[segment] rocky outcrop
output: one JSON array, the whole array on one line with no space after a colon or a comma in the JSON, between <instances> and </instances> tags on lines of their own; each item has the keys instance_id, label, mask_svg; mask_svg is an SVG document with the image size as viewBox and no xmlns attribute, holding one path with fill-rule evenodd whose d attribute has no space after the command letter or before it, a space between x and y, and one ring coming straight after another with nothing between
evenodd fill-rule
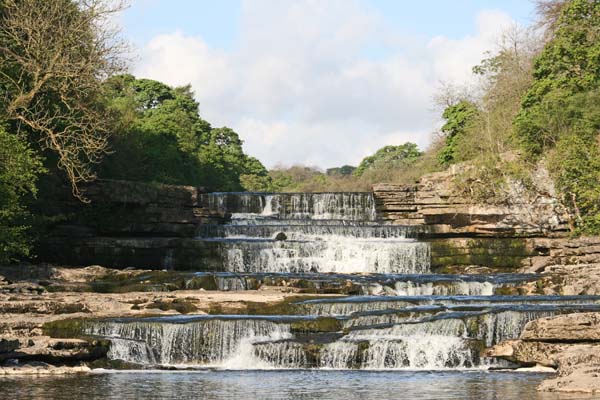
<instances>
[{"instance_id":1,"label":"rocky outcrop","mask_svg":"<svg viewBox=\"0 0 600 400\"><path fill-rule=\"evenodd\" d=\"M535 273L544 272L551 272L562 266L570 266L586 264L600 264L600 236L556 239L548 238L537 238L531 242L531 246L539 253L539 256L531 260L531 264L524 267L522 272L531 272Z\"/></svg>"},{"instance_id":2,"label":"rocky outcrop","mask_svg":"<svg viewBox=\"0 0 600 400\"><path fill-rule=\"evenodd\" d=\"M259 213L265 199L235 195L217 198L225 204L210 204L215 198L203 195L203 188L150 184L138 182L100 180L83 187L84 193L91 203L85 204L72 200L65 200L61 208L66 219L55 225L48 234L44 235L37 251L42 261L71 265L101 264L110 267L120 268L133 267L138 268L217 271L222 267L223 250L218 242L194 240L203 224L223 222L228 216L222 210L239 208L238 202L243 202L241 209L252 209ZM416 233L421 239L430 241L432 265L434 271L458 272L513 271L519 268L534 269L556 264L569 263L575 257L580 257L582 261L594 262L599 257L576 255L583 250L578 244L571 248L560 240L532 241L534 237L560 236L567 230L566 217L563 210L553 196L551 185L543 175L539 178L540 194L533 198L522 193L515 186L514 202L505 206L474 204L454 190L456 168L443 172L426 175L415 185L400 185L382 184L374 186L374 195L379 218L387 222L417 226ZM590 244L589 251L597 249L598 244Z\"/></svg>"},{"instance_id":3,"label":"rocky outcrop","mask_svg":"<svg viewBox=\"0 0 600 400\"><path fill-rule=\"evenodd\" d=\"M508 236L512 237L549 236L562 235L569 230L567 214L557 199L553 196L554 190L545 170L540 169L536 178L538 188L536 195L530 194L514 183L511 189L511 195L506 205L477 204L457 191L454 179L466 166L456 166L446 171L424 175L417 183L412 185L380 184L374 185L373 190L380 217L395 224L425 226L429 235L480 236Z\"/></svg>"},{"instance_id":4,"label":"rocky outcrop","mask_svg":"<svg viewBox=\"0 0 600 400\"><path fill-rule=\"evenodd\" d=\"M527 324L519 340L507 341L494 346L484 351L484 356L502 358L528 366L535 365L541 365L557 368L558 374L556 378L546 380L540 385L539 390L546 391L600 393L600 313L578 313L538 319Z\"/></svg>"},{"instance_id":5,"label":"rocky outcrop","mask_svg":"<svg viewBox=\"0 0 600 400\"><path fill-rule=\"evenodd\" d=\"M42 239L37 250L40 259L49 262L73 265L87 265L100 263L107 266L122 268L130 267L160 269L178 268L182 269L215 270L219 250L209 244L194 241L199 225L208 222L219 222L223 217L210 212L202 198L203 188L110 180L98 180L83 187L83 193L90 201L89 205L68 198L60 204L60 212L63 217Z\"/></svg>"},{"instance_id":6,"label":"rocky outcrop","mask_svg":"<svg viewBox=\"0 0 600 400\"><path fill-rule=\"evenodd\" d=\"M210 271L218 271L222 269L220 244L216 242L199 241L192 238L172 237L116 237L94 236L86 238L72 238L67 241L63 238L51 237L44 239L42 255L44 261L60 264L75 265L85 265L100 264L115 268L174 269L181 270Z\"/></svg>"},{"instance_id":7,"label":"rocky outcrop","mask_svg":"<svg viewBox=\"0 0 600 400\"><path fill-rule=\"evenodd\" d=\"M528 324L521 335L521 339L525 341L550 342L600 342L600 314L594 313L580 313L578 314L570 314L552 318L544 318L533 321Z\"/></svg>"}]
</instances>

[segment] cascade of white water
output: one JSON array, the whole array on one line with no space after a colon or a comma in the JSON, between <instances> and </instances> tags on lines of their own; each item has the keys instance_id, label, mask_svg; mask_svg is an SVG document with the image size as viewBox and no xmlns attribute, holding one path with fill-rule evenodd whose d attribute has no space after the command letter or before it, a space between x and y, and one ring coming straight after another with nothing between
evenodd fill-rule
<instances>
[{"instance_id":1,"label":"cascade of white water","mask_svg":"<svg viewBox=\"0 0 600 400\"><path fill-rule=\"evenodd\" d=\"M496 313L485 314L481 320L478 334L478 338L484 340L487 346L491 346L505 340L518 338L526 324L531 321L536 319L555 315L555 311L548 310L546 311L507 311Z\"/></svg>"},{"instance_id":2,"label":"cascade of white water","mask_svg":"<svg viewBox=\"0 0 600 400\"><path fill-rule=\"evenodd\" d=\"M109 351L107 355L108 358L114 360L122 360L141 365L153 365L157 364L157 361L152 350L147 342L133 339L126 339L111 337L111 343Z\"/></svg>"},{"instance_id":3,"label":"cascade of white water","mask_svg":"<svg viewBox=\"0 0 600 400\"><path fill-rule=\"evenodd\" d=\"M477 356L469 346L469 342L459 337L439 335L415 335L411 336L405 336L398 340L371 340L365 354L364 369L396 369L400 368L421 369L462 368L475 366L477 362Z\"/></svg>"},{"instance_id":4,"label":"cascade of white water","mask_svg":"<svg viewBox=\"0 0 600 400\"><path fill-rule=\"evenodd\" d=\"M477 366L478 362L478 356L471 343L465 336L466 327L463 321L458 319L441 319L433 321L416 323L400 323L389 328L379 329L364 329L351 332L345 339L351 342L368 342L362 363L362 368L371 369L395 369L399 368L422 369L461 368Z\"/></svg>"},{"instance_id":5,"label":"cascade of white water","mask_svg":"<svg viewBox=\"0 0 600 400\"><path fill-rule=\"evenodd\" d=\"M392 309L398 309L398 310L416 305L408 301L369 301L343 302L333 301L329 302L325 301L320 301L318 302L307 302L302 304L302 308L304 309L306 314L319 315L335 315L333 316L349 315L354 313Z\"/></svg>"},{"instance_id":6,"label":"cascade of white water","mask_svg":"<svg viewBox=\"0 0 600 400\"><path fill-rule=\"evenodd\" d=\"M247 290L247 286L244 278L238 277L229 277L217 276L216 279L218 289L222 291L236 291Z\"/></svg>"},{"instance_id":7,"label":"cascade of white water","mask_svg":"<svg viewBox=\"0 0 600 400\"><path fill-rule=\"evenodd\" d=\"M394 325L388 328L376 329L363 329L350 332L347 336L350 340L381 340L385 339L389 340L400 339L407 337L418 336L436 336L463 337L467 333L465 322L460 319L453 319L440 319L416 323L408 322Z\"/></svg>"},{"instance_id":8,"label":"cascade of white water","mask_svg":"<svg viewBox=\"0 0 600 400\"><path fill-rule=\"evenodd\" d=\"M435 284L432 282L421 282L403 281L401 282L396 282L394 286L395 290L395 295L404 296L445 296L450 295L489 296L493 295L494 289L494 284L487 282L468 282L460 281L443 284Z\"/></svg>"},{"instance_id":9,"label":"cascade of white water","mask_svg":"<svg viewBox=\"0 0 600 400\"><path fill-rule=\"evenodd\" d=\"M333 240L337 237L363 239L398 239L409 238L415 234L416 228L393 225L370 225L362 226L354 224L346 224L336 223L324 224L320 222L307 220L305 224L291 224L287 225L280 220L276 221L260 219L247 219L233 219L229 225L216 225L206 226L199 232L201 237L209 237L235 239L270 238L276 233L285 232L288 240L302 240L306 241L313 240Z\"/></svg>"},{"instance_id":10,"label":"cascade of white water","mask_svg":"<svg viewBox=\"0 0 600 400\"><path fill-rule=\"evenodd\" d=\"M265 363L274 368L305 368L310 365L306 352L301 344L293 341L278 341L276 342L267 342L254 344L253 349L255 356L264 363Z\"/></svg>"},{"instance_id":11,"label":"cascade of white water","mask_svg":"<svg viewBox=\"0 0 600 400\"><path fill-rule=\"evenodd\" d=\"M266 320L256 319L207 319L184 323L173 323L156 321L110 322L98 322L90 325L85 333L109 338L116 343L115 350L110 356L131 362L153 362L157 364L171 365L176 364L220 364L235 356L247 354L253 355L253 351L244 353L243 350L252 349L251 344L255 342L288 339L292 337L287 324L281 324ZM139 355L144 346L152 351L144 358ZM127 349L121 348L123 343L137 343Z\"/></svg>"},{"instance_id":12,"label":"cascade of white water","mask_svg":"<svg viewBox=\"0 0 600 400\"><path fill-rule=\"evenodd\" d=\"M359 367L358 363L360 363L359 350L360 343L356 342L340 341L335 341L337 342L330 343L324 346L320 355L319 365L321 368L336 369L345 369L355 367Z\"/></svg>"},{"instance_id":13,"label":"cascade of white water","mask_svg":"<svg viewBox=\"0 0 600 400\"><path fill-rule=\"evenodd\" d=\"M262 216L276 216L286 219L345 220L355 220L374 221L376 217L375 204L374 199L371 193L284 193L276 194L254 193L209 193L201 196L207 199L205 203L210 211L226 214L232 214L238 218L254 214Z\"/></svg>"},{"instance_id":14,"label":"cascade of white water","mask_svg":"<svg viewBox=\"0 0 600 400\"><path fill-rule=\"evenodd\" d=\"M408 240L358 240L353 238L334 237L323 240L306 241L289 241L267 242L245 241L228 243L223 256L225 271L236 272L325 272L354 273L428 273L430 263L429 246L425 243Z\"/></svg>"},{"instance_id":15,"label":"cascade of white water","mask_svg":"<svg viewBox=\"0 0 600 400\"><path fill-rule=\"evenodd\" d=\"M403 312L401 313L387 312L385 313L378 313L358 315L354 315L343 324L346 327L372 326L377 325L387 325L413 321L417 321L423 318L423 313L417 313Z\"/></svg>"}]
</instances>

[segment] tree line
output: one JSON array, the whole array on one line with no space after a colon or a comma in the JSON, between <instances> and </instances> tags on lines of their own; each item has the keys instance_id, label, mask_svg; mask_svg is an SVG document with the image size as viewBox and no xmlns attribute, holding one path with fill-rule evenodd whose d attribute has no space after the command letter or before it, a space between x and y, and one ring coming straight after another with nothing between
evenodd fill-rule
<instances>
[{"instance_id":1,"label":"tree line","mask_svg":"<svg viewBox=\"0 0 600 400\"><path fill-rule=\"evenodd\" d=\"M228 127L214 127L202 117L190 86L174 87L153 80L137 78L127 73L126 46L109 22L123 5L109 0L0 0L0 224L0 263L29 256L37 226L52 216L40 215L39 203L49 210L56 190L64 181L78 201L87 202L80 185L98 178L120 179L201 186L214 191L346 191L368 190L376 182L412 183L425 173L442 170L451 165L466 162L476 166L458 177L456 186L477 201L500 203L506 200L507 182L519 181L527 189L535 179L534 172L541 163L548 169L563 203L570 211L574 233L600 233L600 4L597 0L547 0L537 2L538 22L535 27L509 29L501 38L496 51L490 53L473 70L480 83L475 90L454 84L443 87L437 99L445 122L432 144L422 152L413 142L384 147L355 166L346 165L325 170L301 165L266 169L259 160L244 153L240 136Z\"/></svg>"}]
</instances>

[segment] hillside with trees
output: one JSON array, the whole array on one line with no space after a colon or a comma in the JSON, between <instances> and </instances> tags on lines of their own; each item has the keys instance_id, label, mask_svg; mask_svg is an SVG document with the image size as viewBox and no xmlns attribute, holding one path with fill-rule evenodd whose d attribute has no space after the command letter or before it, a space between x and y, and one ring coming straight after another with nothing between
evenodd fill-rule
<instances>
[{"instance_id":1,"label":"hillside with trees","mask_svg":"<svg viewBox=\"0 0 600 400\"><path fill-rule=\"evenodd\" d=\"M498 203L505 201L506 181L518 181L527 189L535 178L531 175L538 165L544 165L551 174L563 204L570 210L574 232L600 234L600 2L588 0L548 0L538 2L538 25L530 28L514 27L501 36L497 50L489 53L473 70L480 83L476 90L445 90L439 95L443 125L427 150L410 143L385 146L356 165L346 165L325 170L309 166L280 166L267 170L260 161L244 152L242 138L229 127L215 127L201 117L200 107L190 86L172 87L158 81L137 78L127 73L127 64L123 56L126 46L107 22L122 7L103 0L81 2L72 0L4 0L0 5L0 141L0 262L29 257L33 238L32 229L48 216L36 215L36 202L50 210L55 190L64 184L79 201L88 202L80 190L81 184L101 178L200 186L212 191L366 191L376 182L412 183L425 173L442 170L452 165L466 162L476 166L457 177L457 190L465 191L475 201Z\"/></svg>"}]
</instances>

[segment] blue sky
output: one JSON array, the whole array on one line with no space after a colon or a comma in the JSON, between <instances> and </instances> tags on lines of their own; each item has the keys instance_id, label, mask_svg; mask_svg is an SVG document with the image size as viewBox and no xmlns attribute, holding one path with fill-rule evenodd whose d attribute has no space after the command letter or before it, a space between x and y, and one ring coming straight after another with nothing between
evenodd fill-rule
<instances>
[{"instance_id":1,"label":"blue sky","mask_svg":"<svg viewBox=\"0 0 600 400\"><path fill-rule=\"evenodd\" d=\"M161 80L172 85L191 83L201 104L201 115L215 125L226 125L235 129L245 141L245 149L268 165L303 163L325 168L348 163L354 164L383 145L412 141L426 147L439 121L438 113L432 111L432 99L441 84L471 84L470 68L482 58L485 50L493 50L503 30L514 24L529 25L534 16L532 3L525 0L396 1L392 0L239 0L134 0L121 19L124 35L136 47L137 57L131 71L140 76Z\"/></svg>"}]
</instances>

